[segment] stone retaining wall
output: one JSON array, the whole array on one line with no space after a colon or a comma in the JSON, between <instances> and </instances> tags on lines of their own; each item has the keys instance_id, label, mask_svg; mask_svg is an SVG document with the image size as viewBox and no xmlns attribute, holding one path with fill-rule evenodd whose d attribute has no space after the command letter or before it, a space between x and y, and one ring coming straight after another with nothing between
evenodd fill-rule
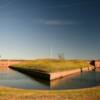
<instances>
[{"instance_id":1,"label":"stone retaining wall","mask_svg":"<svg viewBox=\"0 0 100 100\"><path fill-rule=\"evenodd\" d=\"M85 68L72 70L59 72L51 73L50 74L50 80L53 80L61 78L67 76L77 73L80 73L81 71L85 72L83 71L92 71L92 68L91 67L87 67Z\"/></svg>"},{"instance_id":2,"label":"stone retaining wall","mask_svg":"<svg viewBox=\"0 0 100 100\"><path fill-rule=\"evenodd\" d=\"M11 65L20 63L20 62L24 60L13 60L5 59L1 59L0 62L0 67L7 67Z\"/></svg>"}]
</instances>

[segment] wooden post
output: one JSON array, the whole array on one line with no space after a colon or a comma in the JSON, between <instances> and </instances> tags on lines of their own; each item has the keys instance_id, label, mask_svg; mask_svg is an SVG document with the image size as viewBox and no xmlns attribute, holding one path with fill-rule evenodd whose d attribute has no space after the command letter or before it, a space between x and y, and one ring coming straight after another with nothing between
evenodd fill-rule
<instances>
[{"instance_id":1,"label":"wooden post","mask_svg":"<svg viewBox=\"0 0 100 100\"><path fill-rule=\"evenodd\" d=\"M88 70L89 72L89 68L88 66Z\"/></svg>"},{"instance_id":2,"label":"wooden post","mask_svg":"<svg viewBox=\"0 0 100 100\"><path fill-rule=\"evenodd\" d=\"M82 66L80 69L82 73L83 71Z\"/></svg>"}]
</instances>

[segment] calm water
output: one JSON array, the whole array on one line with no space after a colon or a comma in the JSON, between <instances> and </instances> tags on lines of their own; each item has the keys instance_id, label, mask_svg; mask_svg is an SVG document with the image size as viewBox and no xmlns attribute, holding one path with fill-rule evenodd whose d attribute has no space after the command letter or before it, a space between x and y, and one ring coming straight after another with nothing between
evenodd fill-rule
<instances>
[{"instance_id":1,"label":"calm water","mask_svg":"<svg viewBox=\"0 0 100 100\"><path fill-rule=\"evenodd\" d=\"M5 69L0 70L0 86L6 86L18 88L29 89L47 89L51 88L49 87L49 83L41 80L36 80L35 78L31 78L26 75L14 70L8 68L7 70L7 68Z\"/></svg>"},{"instance_id":2,"label":"calm water","mask_svg":"<svg viewBox=\"0 0 100 100\"><path fill-rule=\"evenodd\" d=\"M36 80L38 79L28 77L28 76L21 73L8 68L4 69L1 70L0 68L0 86L5 86L18 88L29 89L70 89L83 88L96 86L100 85L100 72L84 72L73 76L61 78L62 79L55 80L49 83L45 81L41 80Z\"/></svg>"},{"instance_id":3,"label":"calm water","mask_svg":"<svg viewBox=\"0 0 100 100\"><path fill-rule=\"evenodd\" d=\"M84 72L79 74L78 74L75 76L65 77L58 80L53 81L51 84L51 88L54 89L72 89L85 88L89 87L98 86L100 85L100 72Z\"/></svg>"}]
</instances>

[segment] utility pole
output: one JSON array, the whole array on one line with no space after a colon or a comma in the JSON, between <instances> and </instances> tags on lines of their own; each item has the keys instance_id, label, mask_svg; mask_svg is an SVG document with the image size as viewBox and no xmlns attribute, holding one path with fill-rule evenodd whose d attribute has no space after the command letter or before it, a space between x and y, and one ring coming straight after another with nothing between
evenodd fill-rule
<instances>
[{"instance_id":1,"label":"utility pole","mask_svg":"<svg viewBox=\"0 0 100 100\"><path fill-rule=\"evenodd\" d=\"M1 66L1 58L2 56L0 54L0 68Z\"/></svg>"},{"instance_id":2,"label":"utility pole","mask_svg":"<svg viewBox=\"0 0 100 100\"><path fill-rule=\"evenodd\" d=\"M50 48L50 49L50 58L52 58L53 54L52 56L53 52L52 48Z\"/></svg>"}]
</instances>

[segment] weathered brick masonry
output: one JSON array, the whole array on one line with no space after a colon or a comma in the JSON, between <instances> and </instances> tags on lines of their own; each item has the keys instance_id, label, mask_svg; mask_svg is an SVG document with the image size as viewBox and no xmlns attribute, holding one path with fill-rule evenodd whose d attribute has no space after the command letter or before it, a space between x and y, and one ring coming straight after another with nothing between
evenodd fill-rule
<instances>
[{"instance_id":1,"label":"weathered brick masonry","mask_svg":"<svg viewBox=\"0 0 100 100\"><path fill-rule=\"evenodd\" d=\"M98 67L100 67L100 60L96 60L95 62L95 66Z\"/></svg>"},{"instance_id":2,"label":"weathered brick masonry","mask_svg":"<svg viewBox=\"0 0 100 100\"><path fill-rule=\"evenodd\" d=\"M7 67L11 65L20 63L22 60L13 60L5 59L1 59L0 62L0 67Z\"/></svg>"}]
</instances>

